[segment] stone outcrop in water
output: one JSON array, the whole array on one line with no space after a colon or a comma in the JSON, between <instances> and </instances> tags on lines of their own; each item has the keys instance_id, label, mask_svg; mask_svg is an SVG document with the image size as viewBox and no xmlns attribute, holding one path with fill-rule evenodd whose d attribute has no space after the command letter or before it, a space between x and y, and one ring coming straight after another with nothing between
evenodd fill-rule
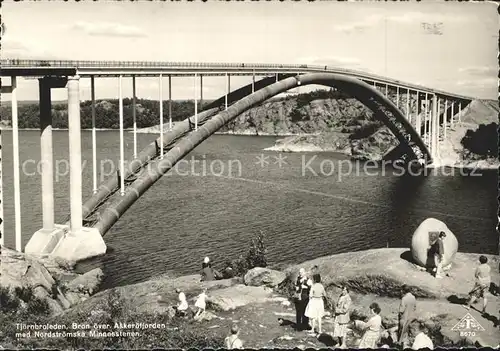
<instances>
[{"instance_id":1,"label":"stone outcrop in water","mask_svg":"<svg viewBox=\"0 0 500 351\"><path fill-rule=\"evenodd\" d=\"M435 235L442 231L446 233L446 236L443 241L444 251L443 268L451 264L458 250L458 240L445 223L434 218L426 218L417 228L412 236L411 249L413 259L418 264L423 267L429 266L429 262L433 264L433 257L428 257L428 250L431 243L429 238L430 234Z\"/></svg>"},{"instance_id":2,"label":"stone outcrop in water","mask_svg":"<svg viewBox=\"0 0 500 351\"><path fill-rule=\"evenodd\" d=\"M86 299L97 291L103 278L103 273L101 269L97 268L82 275L76 274L73 270L74 262L66 261L58 258L44 257L38 257L21 253L2 247L0 256L1 264L0 286L12 289L19 288L32 288L35 296L48 302L50 309L53 314L57 314L77 304Z\"/></svg>"}]
</instances>

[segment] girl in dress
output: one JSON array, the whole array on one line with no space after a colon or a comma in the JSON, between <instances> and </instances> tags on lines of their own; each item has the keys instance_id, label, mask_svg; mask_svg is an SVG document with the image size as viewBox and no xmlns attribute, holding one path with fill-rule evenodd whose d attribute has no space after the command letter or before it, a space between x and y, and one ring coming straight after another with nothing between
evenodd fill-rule
<instances>
[{"instance_id":1,"label":"girl in dress","mask_svg":"<svg viewBox=\"0 0 500 351\"><path fill-rule=\"evenodd\" d=\"M326 295L324 287L321 283L321 279L319 274L314 274L313 279L313 284L310 290L309 301L306 308L305 316L312 320L312 327L311 334L315 334L315 329L316 323L318 326L318 335L322 333L322 318L324 315L324 303L323 299Z\"/></svg>"},{"instance_id":2,"label":"girl in dress","mask_svg":"<svg viewBox=\"0 0 500 351\"><path fill-rule=\"evenodd\" d=\"M207 289L205 287L202 292L198 297L195 303L195 307L197 307L197 311L194 317L195 318L199 318L201 314L205 312L206 306L206 300L207 296L206 293Z\"/></svg>"},{"instance_id":3,"label":"girl in dress","mask_svg":"<svg viewBox=\"0 0 500 351\"><path fill-rule=\"evenodd\" d=\"M370 308L371 317L369 319L366 323L357 323L361 330L365 330L365 332L361 339L360 343L358 348L377 348L377 344L381 337L382 324L382 320L380 315L381 309L377 303L372 303L369 308Z\"/></svg>"},{"instance_id":4,"label":"girl in dress","mask_svg":"<svg viewBox=\"0 0 500 351\"><path fill-rule=\"evenodd\" d=\"M337 302L335 309L335 314L334 329L333 338L339 338L339 343L341 348L346 348L346 339L348 323L350 322L350 307L352 303L347 287L343 285L341 294Z\"/></svg>"}]
</instances>

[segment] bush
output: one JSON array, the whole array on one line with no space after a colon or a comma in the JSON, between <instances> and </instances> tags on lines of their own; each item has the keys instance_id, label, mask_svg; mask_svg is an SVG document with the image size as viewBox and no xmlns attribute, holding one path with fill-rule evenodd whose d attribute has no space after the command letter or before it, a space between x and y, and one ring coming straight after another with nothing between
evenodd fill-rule
<instances>
[{"instance_id":1,"label":"bush","mask_svg":"<svg viewBox=\"0 0 500 351\"><path fill-rule=\"evenodd\" d=\"M483 124L479 125L478 129L474 131L470 129L466 132L465 136L462 138L461 143L465 148L474 154L478 155L482 157L498 157L498 123L491 123L487 125Z\"/></svg>"},{"instance_id":2,"label":"bush","mask_svg":"<svg viewBox=\"0 0 500 351\"><path fill-rule=\"evenodd\" d=\"M48 300L37 298L39 297L33 297L28 303L27 301L26 311L28 315L31 315L46 316L50 314L50 307L47 301Z\"/></svg>"},{"instance_id":3,"label":"bush","mask_svg":"<svg viewBox=\"0 0 500 351\"><path fill-rule=\"evenodd\" d=\"M264 240L264 235L261 231L256 237L252 239L251 244L246 256L240 255L239 258L228 262L228 266L232 269L235 276L242 276L246 274L250 269L257 267L267 267L267 251Z\"/></svg>"},{"instance_id":4,"label":"bush","mask_svg":"<svg viewBox=\"0 0 500 351\"><path fill-rule=\"evenodd\" d=\"M14 290L14 296L18 298L26 303L30 302L34 297L34 295L33 288L30 286L26 287L16 287Z\"/></svg>"},{"instance_id":5,"label":"bush","mask_svg":"<svg viewBox=\"0 0 500 351\"><path fill-rule=\"evenodd\" d=\"M3 287L0 286L0 306L1 310L3 313L15 311L18 308L20 303L18 298L13 294L11 292L9 288Z\"/></svg>"}]
</instances>

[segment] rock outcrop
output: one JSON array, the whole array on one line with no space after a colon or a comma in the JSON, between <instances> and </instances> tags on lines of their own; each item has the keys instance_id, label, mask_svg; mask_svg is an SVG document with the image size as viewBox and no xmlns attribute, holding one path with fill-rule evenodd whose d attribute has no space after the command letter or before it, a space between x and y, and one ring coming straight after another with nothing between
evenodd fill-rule
<instances>
[{"instance_id":1,"label":"rock outcrop","mask_svg":"<svg viewBox=\"0 0 500 351\"><path fill-rule=\"evenodd\" d=\"M259 267L255 267L247 272L244 277L244 281L246 285L253 286L262 286L275 287L284 281L286 277L285 273L278 271L266 268Z\"/></svg>"},{"instance_id":2,"label":"rock outcrop","mask_svg":"<svg viewBox=\"0 0 500 351\"><path fill-rule=\"evenodd\" d=\"M207 298L207 302L211 307L212 309L226 311L232 310L246 305L264 302L273 297L273 293L272 289L265 287L260 287L248 286L239 284L231 287L210 292Z\"/></svg>"},{"instance_id":3,"label":"rock outcrop","mask_svg":"<svg viewBox=\"0 0 500 351\"><path fill-rule=\"evenodd\" d=\"M97 268L82 275L77 274L71 270L75 263L49 257L37 257L18 252L2 247L0 258L1 264L0 286L11 289L20 288L32 288L35 296L48 302L50 309L53 314L58 314L88 298L88 297L96 292L103 278L103 273L101 269Z\"/></svg>"},{"instance_id":4,"label":"rock outcrop","mask_svg":"<svg viewBox=\"0 0 500 351\"><path fill-rule=\"evenodd\" d=\"M443 241L444 249L443 268L451 264L458 250L458 240L445 223L434 218L426 218L417 228L412 236L411 249L412 256L415 262L422 267L426 267L433 264L434 257L429 257L428 252L429 246L431 245L430 236L431 235L437 236L441 230L447 234Z\"/></svg>"}]
</instances>

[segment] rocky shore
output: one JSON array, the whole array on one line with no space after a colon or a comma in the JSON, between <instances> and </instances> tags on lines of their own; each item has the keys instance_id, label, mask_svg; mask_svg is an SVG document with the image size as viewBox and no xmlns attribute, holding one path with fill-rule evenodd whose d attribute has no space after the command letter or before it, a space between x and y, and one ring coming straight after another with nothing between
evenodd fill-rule
<instances>
[{"instance_id":1,"label":"rocky shore","mask_svg":"<svg viewBox=\"0 0 500 351\"><path fill-rule=\"evenodd\" d=\"M33 289L34 296L40 299L47 301L51 314L57 315L68 309L81 303L97 292L103 277L103 271L99 268L94 269L84 274L77 274L74 270L75 262L66 261L58 258L44 257L37 257L18 252L2 247L0 257L1 271L0 280L0 287L12 290L19 288L29 288Z\"/></svg>"},{"instance_id":2,"label":"rocky shore","mask_svg":"<svg viewBox=\"0 0 500 351\"><path fill-rule=\"evenodd\" d=\"M373 302L379 303L385 329L397 325L397 315L403 283L408 285L417 299L417 318L424 326L433 339L436 346L496 346L500 340L500 333L496 325L500 305L497 296L490 299L486 316L473 309L469 312L485 330L474 335L463 336L457 331L452 329L468 312L458 303L465 298L472 287L474 270L477 265L479 254L457 252L445 279L436 279L414 262L411 251L404 248L385 248L339 254L319 258L288 267L281 271L264 268L253 268L243 277L201 283L199 275L174 277L164 276L140 283L111 289L96 293L103 272L94 270L83 275L73 273L67 263L45 258L40 260L2 249L2 286L36 285L37 296L49 299L52 315L46 320L50 323L79 323L102 322L103 315L110 321L126 321L138 323L154 320L164 322L167 330L174 330L177 322L171 307L177 304L177 288L185 293L191 306L203 288L207 288L207 311L202 321L189 324L190 330L215 337L222 338L226 336L231 325L236 322L241 328L240 336L247 348L303 348L332 346L328 333L333 332L333 320L329 314L324 319L324 330L326 334L318 339L292 329L295 315L290 289L298 271L302 267L309 271L316 265L327 292L327 307L336 301L340 293L339 286L346 284L350 289L353 302L352 318L365 319L368 315L368 306ZM492 281L498 283L500 276L496 268L500 262L498 256L487 255L492 271ZM26 345L26 341L5 337L2 346ZM116 347L138 347L131 339L117 339ZM348 347L356 347L360 336L354 331L349 334ZM89 347L93 346L82 341L75 341L75 347ZM37 344L35 340L30 340L31 345L42 347L48 344ZM58 339L52 339L50 345L57 345ZM60 338L60 345L66 345L67 341ZM59 294L53 297L54 285Z\"/></svg>"}]
</instances>

